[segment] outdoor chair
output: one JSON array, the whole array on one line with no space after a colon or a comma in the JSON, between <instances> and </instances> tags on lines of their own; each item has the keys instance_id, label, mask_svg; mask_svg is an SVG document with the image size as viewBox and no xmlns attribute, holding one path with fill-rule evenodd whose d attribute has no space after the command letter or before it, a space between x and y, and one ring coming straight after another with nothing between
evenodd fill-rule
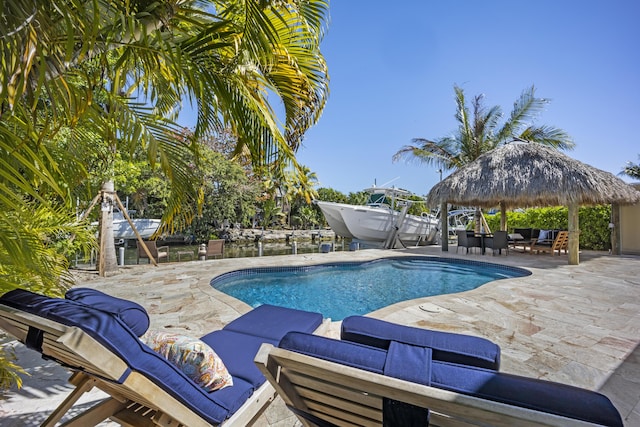
<instances>
[{"instance_id":1,"label":"outdoor chair","mask_svg":"<svg viewBox=\"0 0 640 427\"><path fill-rule=\"evenodd\" d=\"M608 398L596 392L563 384L504 373L475 365L474 360L483 360L487 349L489 357L495 350L483 342L483 351L478 351L472 337L454 334L434 337L432 332L383 322L357 319L359 333L343 333L341 340L293 332L286 335L278 346L264 344L254 360L271 384L304 426L348 426L356 425L379 426L540 426L591 426L595 425L622 426L621 416ZM449 348L442 352L443 342Z\"/></svg>"},{"instance_id":2,"label":"outdoor chair","mask_svg":"<svg viewBox=\"0 0 640 427\"><path fill-rule=\"evenodd\" d=\"M486 237L484 240L485 248L491 248L494 256L497 250L501 254L504 248L506 255L508 255L509 245L507 231L495 231L491 237Z\"/></svg>"},{"instance_id":3,"label":"outdoor chair","mask_svg":"<svg viewBox=\"0 0 640 427\"><path fill-rule=\"evenodd\" d=\"M539 229L527 228L514 228L513 233L509 235L509 241L511 248L515 249L519 247L524 251L531 245L533 239L537 239L539 235L540 231ZM517 238L511 238L517 235Z\"/></svg>"},{"instance_id":4,"label":"outdoor chair","mask_svg":"<svg viewBox=\"0 0 640 427\"><path fill-rule=\"evenodd\" d=\"M225 239L217 239L215 240L209 240L207 245L207 249L206 258L213 257L215 258L219 256L224 259L224 247Z\"/></svg>"},{"instance_id":5,"label":"outdoor chair","mask_svg":"<svg viewBox=\"0 0 640 427\"><path fill-rule=\"evenodd\" d=\"M41 353L44 358L54 360L74 372L69 381L76 387L42 425L55 426L83 393L95 387L107 393L109 397L73 418L67 425L81 426L98 424L107 418L126 426L199 426L224 425L245 426L251 423L274 398L275 392L252 361L263 342L276 346L288 331L303 331L310 334L326 323L321 314L267 305L259 306L225 326L198 339L189 339L185 348L174 347L179 360L191 360L188 355L201 353L189 346L211 347L224 364L226 382L230 376L234 384L211 392L189 376L203 364L198 358L181 370L175 359L171 361L145 344L139 337L149 328L149 319L144 308L133 302L116 298L89 288L71 288L64 299L48 297L20 289L11 291L0 297L0 327L30 348Z\"/></svg>"},{"instance_id":6,"label":"outdoor chair","mask_svg":"<svg viewBox=\"0 0 640 427\"><path fill-rule=\"evenodd\" d=\"M554 238L545 240L533 239L529 247L530 251L535 253L546 252L550 252L553 256L557 250L559 256L563 249L566 255L568 252L568 243L569 235L568 231L557 231Z\"/></svg>"},{"instance_id":7,"label":"outdoor chair","mask_svg":"<svg viewBox=\"0 0 640 427\"><path fill-rule=\"evenodd\" d=\"M159 263L164 258L167 262L169 259L169 246L157 246L156 240L152 240L148 241L143 241L149 251L152 257ZM137 247L137 264L139 264L140 259L143 258L149 259L149 256L141 245L139 241L136 241Z\"/></svg>"},{"instance_id":8,"label":"outdoor chair","mask_svg":"<svg viewBox=\"0 0 640 427\"><path fill-rule=\"evenodd\" d=\"M469 253L469 248L482 248L481 239L471 234L465 230L458 230L456 231L458 238L457 253L459 248L466 248L466 253Z\"/></svg>"}]
</instances>

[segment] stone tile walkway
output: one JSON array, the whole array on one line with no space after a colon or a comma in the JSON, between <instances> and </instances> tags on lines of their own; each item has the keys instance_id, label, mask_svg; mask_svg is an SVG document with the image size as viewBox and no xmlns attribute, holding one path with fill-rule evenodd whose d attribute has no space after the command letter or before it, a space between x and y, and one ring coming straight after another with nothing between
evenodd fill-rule
<instances>
[{"instance_id":1,"label":"stone tile walkway","mask_svg":"<svg viewBox=\"0 0 640 427\"><path fill-rule=\"evenodd\" d=\"M88 273L78 274L78 286L88 286L141 303L150 313L153 328L163 328L197 336L220 327L249 310L249 306L210 287L209 281L218 274L243 268L280 265L307 265L332 261L353 261L374 259L380 257L418 254L453 257L525 267L534 273L528 277L499 280L468 292L405 301L374 312L371 316L407 325L479 335L495 341L503 350L501 371L570 384L598 391L608 396L620 411L627 426L640 426L640 257L612 256L597 252L582 252L580 266L568 266L566 256L520 254L512 251L506 256L456 254L454 245L448 253L442 253L439 247L424 247L390 251L374 250L172 263L159 266L125 266L116 276L104 278ZM35 353L1 335L2 342L14 347L21 363L33 376L25 378L24 388L0 395L0 426L38 426L71 389L66 382L68 374L56 364L39 359ZM259 426L295 426L298 422L277 400L255 424ZM98 391L84 398L82 405L102 397ZM334 321L332 334L337 335L339 323ZM106 421L103 426L115 425Z\"/></svg>"}]
</instances>

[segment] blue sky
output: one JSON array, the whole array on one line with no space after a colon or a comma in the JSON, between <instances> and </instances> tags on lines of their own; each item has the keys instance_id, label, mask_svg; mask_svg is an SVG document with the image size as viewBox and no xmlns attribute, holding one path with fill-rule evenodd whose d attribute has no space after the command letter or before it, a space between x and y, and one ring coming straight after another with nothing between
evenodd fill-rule
<instances>
[{"instance_id":1,"label":"blue sky","mask_svg":"<svg viewBox=\"0 0 640 427\"><path fill-rule=\"evenodd\" d=\"M451 134L456 128L453 84L462 86L468 99L484 93L486 106L500 105L506 115L510 113L514 102L526 88L535 85L537 96L552 99L536 123L561 127L574 138L577 148L566 153L574 158L617 175L628 161L639 162L640 140L637 129L640 119L640 3L634 0L597 1L593 0L480 1L466 0L435 1L419 0L392 2L354 0L332 0L331 5L331 23L321 48L327 60L331 78L329 99L320 122L308 132L298 155L299 161L317 173L320 185L346 193L358 191L375 183L380 185L393 180L392 184L425 195L440 178L436 167L404 162L392 163L392 155L414 137L435 138Z\"/></svg>"}]
</instances>

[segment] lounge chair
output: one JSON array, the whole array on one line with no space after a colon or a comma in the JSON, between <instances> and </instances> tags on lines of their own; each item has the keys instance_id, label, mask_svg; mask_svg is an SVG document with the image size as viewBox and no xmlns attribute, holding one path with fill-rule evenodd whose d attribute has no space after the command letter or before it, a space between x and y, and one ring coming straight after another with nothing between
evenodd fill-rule
<instances>
[{"instance_id":1,"label":"lounge chair","mask_svg":"<svg viewBox=\"0 0 640 427\"><path fill-rule=\"evenodd\" d=\"M477 247L478 248L482 248L481 239L478 237L476 237L471 233L465 230L458 230L456 231L458 238L458 242L456 251L457 253L459 248L466 248L466 253L469 253L469 248Z\"/></svg>"},{"instance_id":2,"label":"lounge chair","mask_svg":"<svg viewBox=\"0 0 640 427\"><path fill-rule=\"evenodd\" d=\"M206 391L176 366L144 344L138 337L150 325L144 309L132 302L111 297L91 289L73 288L65 299L47 297L22 290L13 290L0 297L0 326L29 347L75 372L69 380L77 387L42 425L53 427L85 392L96 386L111 396L69 421L69 425L81 426L94 425L108 418L127 426L174 426L247 425L273 400L275 392L252 361L262 342L277 345L287 331L295 330L312 332L324 323L321 314L266 305L260 306L230 323L221 330L214 331L200 338L220 356L233 380L233 385L214 391Z\"/></svg>"},{"instance_id":3,"label":"lounge chair","mask_svg":"<svg viewBox=\"0 0 640 427\"><path fill-rule=\"evenodd\" d=\"M399 325L371 323L364 334L372 345L363 345L360 337L356 343L348 333L340 340L294 332L286 335L277 347L269 344L262 345L255 362L304 426L388 425L407 426L469 426L473 425L492 426L581 426L596 425L623 426L620 414L605 395L568 385L508 374L468 364L446 360L458 351L466 354L464 338L452 337L434 339L435 348L444 342L453 343L456 349L445 352L427 345L431 331L422 337L415 331ZM377 337L371 341L371 335L396 335L400 341ZM474 346L466 348L473 352Z\"/></svg>"},{"instance_id":4,"label":"lounge chair","mask_svg":"<svg viewBox=\"0 0 640 427\"><path fill-rule=\"evenodd\" d=\"M565 254L568 253L568 244L569 236L568 231L557 231L554 238L548 239L533 239L532 242L529 246L530 251L535 253L544 252L550 252L553 256L557 250L559 256L562 250L564 250Z\"/></svg>"},{"instance_id":5,"label":"lounge chair","mask_svg":"<svg viewBox=\"0 0 640 427\"><path fill-rule=\"evenodd\" d=\"M169 246L157 246L156 240L151 240L149 241L144 241L144 245L148 248L149 252L156 262L160 262L162 259L169 260ZM137 247L137 264L139 264L140 259L143 258L150 259L147 253L141 245L139 241L136 241Z\"/></svg>"}]
</instances>

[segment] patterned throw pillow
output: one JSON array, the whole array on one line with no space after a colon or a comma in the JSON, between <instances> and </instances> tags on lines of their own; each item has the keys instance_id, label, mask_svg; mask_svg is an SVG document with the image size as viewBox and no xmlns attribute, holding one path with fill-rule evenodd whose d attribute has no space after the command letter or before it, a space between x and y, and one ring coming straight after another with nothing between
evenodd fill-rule
<instances>
[{"instance_id":1,"label":"patterned throw pillow","mask_svg":"<svg viewBox=\"0 0 640 427\"><path fill-rule=\"evenodd\" d=\"M200 340L190 337L173 333L160 331L150 331L141 338L149 347L172 363L195 382L209 392L233 385L233 381L223 362L210 346Z\"/></svg>"}]
</instances>

